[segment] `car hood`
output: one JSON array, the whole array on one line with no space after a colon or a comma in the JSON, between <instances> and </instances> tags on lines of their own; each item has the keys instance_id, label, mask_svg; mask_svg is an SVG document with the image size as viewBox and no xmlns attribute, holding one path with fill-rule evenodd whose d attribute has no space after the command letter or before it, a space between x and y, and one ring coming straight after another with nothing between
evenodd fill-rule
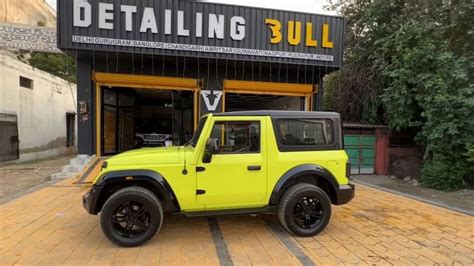
<instances>
[{"instance_id":1,"label":"car hood","mask_svg":"<svg viewBox=\"0 0 474 266\"><path fill-rule=\"evenodd\" d=\"M157 148L145 148L134 150L128 151L114 156L106 159L108 166L126 165L130 165L163 164L172 164L179 163L182 158L180 158L182 153L183 147L161 147Z\"/></svg>"}]
</instances>

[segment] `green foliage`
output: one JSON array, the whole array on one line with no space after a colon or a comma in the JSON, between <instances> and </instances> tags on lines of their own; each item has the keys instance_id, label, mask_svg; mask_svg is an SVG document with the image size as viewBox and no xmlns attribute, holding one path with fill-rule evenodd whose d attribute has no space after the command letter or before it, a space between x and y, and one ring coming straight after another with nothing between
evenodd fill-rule
<instances>
[{"instance_id":1,"label":"green foliage","mask_svg":"<svg viewBox=\"0 0 474 266\"><path fill-rule=\"evenodd\" d=\"M415 127L420 129L416 137L417 142L425 149L425 162L421 172L424 185L441 189L457 189L474 180L474 85L473 81L474 65L474 34L472 20L474 16L474 3L470 1L388 1L374 0L340 4L336 6L347 19L345 62L344 69L328 77L326 81L327 98L326 107L340 112L346 120L386 123L393 129L398 130Z\"/></svg>"},{"instance_id":2,"label":"green foliage","mask_svg":"<svg viewBox=\"0 0 474 266\"><path fill-rule=\"evenodd\" d=\"M474 162L474 144L472 143L471 143L467 145L466 144L468 152L466 154L467 158L468 156L468 161L470 162Z\"/></svg>"},{"instance_id":3,"label":"green foliage","mask_svg":"<svg viewBox=\"0 0 474 266\"><path fill-rule=\"evenodd\" d=\"M36 52L33 52L29 60L29 64L34 67L42 70L47 72L51 74L62 78L71 82L76 83L76 65L75 60L71 57L67 55Z\"/></svg>"},{"instance_id":4,"label":"green foliage","mask_svg":"<svg viewBox=\"0 0 474 266\"><path fill-rule=\"evenodd\" d=\"M452 163L448 161L435 160L437 161L430 160L425 163L421 171L424 178L422 180L422 184L429 187L441 190L451 190L460 188L465 186L464 176L462 174L464 165L461 163Z\"/></svg>"}]
</instances>

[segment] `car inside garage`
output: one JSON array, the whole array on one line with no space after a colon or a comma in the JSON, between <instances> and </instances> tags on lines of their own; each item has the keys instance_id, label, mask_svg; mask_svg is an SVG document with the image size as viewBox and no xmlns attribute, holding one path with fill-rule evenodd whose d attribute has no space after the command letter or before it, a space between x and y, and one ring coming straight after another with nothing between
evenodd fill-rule
<instances>
[{"instance_id":1,"label":"car inside garage","mask_svg":"<svg viewBox=\"0 0 474 266\"><path fill-rule=\"evenodd\" d=\"M105 155L110 155L133 149L145 147L157 147L171 145L179 145L183 144L191 138L194 128L193 99L194 95L192 91L172 90L166 90L143 88L107 87L102 90L102 118L104 122L102 126L101 134L102 152Z\"/></svg>"}]
</instances>

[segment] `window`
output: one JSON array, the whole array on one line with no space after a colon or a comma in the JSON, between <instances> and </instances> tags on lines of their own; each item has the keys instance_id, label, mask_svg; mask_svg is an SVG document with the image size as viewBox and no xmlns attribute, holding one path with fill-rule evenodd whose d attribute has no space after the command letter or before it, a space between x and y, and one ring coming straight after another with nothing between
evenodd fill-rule
<instances>
[{"instance_id":1,"label":"window","mask_svg":"<svg viewBox=\"0 0 474 266\"><path fill-rule=\"evenodd\" d=\"M319 146L330 145L334 143L333 124L331 120L327 119L282 119L277 121L277 128L281 144L288 146Z\"/></svg>"},{"instance_id":2,"label":"window","mask_svg":"<svg viewBox=\"0 0 474 266\"><path fill-rule=\"evenodd\" d=\"M118 96L119 102L119 106L124 107L134 107L135 101L135 97L133 95L127 94L119 94Z\"/></svg>"},{"instance_id":3,"label":"window","mask_svg":"<svg viewBox=\"0 0 474 266\"><path fill-rule=\"evenodd\" d=\"M117 93L114 91L108 90L104 90L103 99L104 104L109 105L117 106Z\"/></svg>"},{"instance_id":4,"label":"window","mask_svg":"<svg viewBox=\"0 0 474 266\"><path fill-rule=\"evenodd\" d=\"M244 121L236 121L234 122L217 122L214 126L212 131L211 138L214 138L218 140L220 148L218 153L221 154L253 153L260 153L260 122Z\"/></svg>"},{"instance_id":5,"label":"window","mask_svg":"<svg viewBox=\"0 0 474 266\"><path fill-rule=\"evenodd\" d=\"M28 88L29 89L33 89L33 80L22 76L20 76L19 79L19 83L20 87Z\"/></svg>"}]
</instances>

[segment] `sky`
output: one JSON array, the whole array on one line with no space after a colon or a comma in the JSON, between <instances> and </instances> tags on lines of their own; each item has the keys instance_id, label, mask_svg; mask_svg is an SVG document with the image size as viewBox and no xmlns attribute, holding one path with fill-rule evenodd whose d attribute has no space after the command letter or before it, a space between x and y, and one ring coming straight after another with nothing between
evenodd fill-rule
<instances>
[{"instance_id":1,"label":"sky","mask_svg":"<svg viewBox=\"0 0 474 266\"><path fill-rule=\"evenodd\" d=\"M324 6L327 5L329 0L209 0L206 2L216 2L230 4L244 5L253 6L286 10L298 11L303 12L325 14L330 14L334 15L335 13L331 11L324 10ZM56 7L56 0L46 0L47 3L55 9Z\"/></svg>"}]
</instances>

